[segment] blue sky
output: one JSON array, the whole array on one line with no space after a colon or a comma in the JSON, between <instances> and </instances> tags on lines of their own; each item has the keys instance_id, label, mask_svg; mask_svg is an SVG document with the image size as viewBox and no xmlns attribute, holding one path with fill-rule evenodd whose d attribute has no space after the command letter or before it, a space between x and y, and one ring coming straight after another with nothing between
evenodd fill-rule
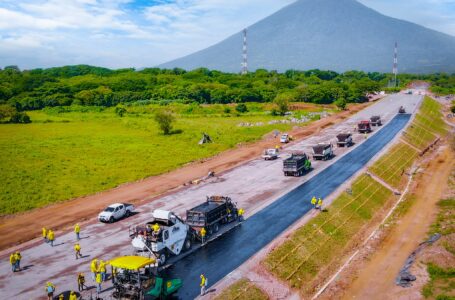
<instances>
[{"instance_id":1,"label":"blue sky","mask_svg":"<svg viewBox=\"0 0 455 300\"><path fill-rule=\"evenodd\" d=\"M13 64L25 68L48 67L72 64L88 64L113 68L153 66L204 48L215 43L293 2L293 0L117 0L0 0L0 67ZM358 0L366 5L387 15L417 23L455 36L455 0Z\"/></svg>"}]
</instances>

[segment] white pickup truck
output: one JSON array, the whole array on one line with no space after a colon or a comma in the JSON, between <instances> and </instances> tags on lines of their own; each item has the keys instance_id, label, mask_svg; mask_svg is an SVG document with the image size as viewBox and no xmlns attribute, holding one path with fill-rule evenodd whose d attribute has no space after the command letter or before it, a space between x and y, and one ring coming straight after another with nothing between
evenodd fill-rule
<instances>
[{"instance_id":1,"label":"white pickup truck","mask_svg":"<svg viewBox=\"0 0 455 300\"><path fill-rule=\"evenodd\" d=\"M105 210L101 212L98 216L99 221L103 222L107 222L111 223L124 217L128 217L132 214L134 210L134 206L132 204L120 203L114 203L116 204L109 205Z\"/></svg>"},{"instance_id":2,"label":"white pickup truck","mask_svg":"<svg viewBox=\"0 0 455 300\"><path fill-rule=\"evenodd\" d=\"M281 135L280 142L283 143L288 143L290 142L290 138L289 134L285 133Z\"/></svg>"},{"instance_id":3,"label":"white pickup truck","mask_svg":"<svg viewBox=\"0 0 455 300\"><path fill-rule=\"evenodd\" d=\"M270 148L272 149L265 149L263 154L262 157L265 160L274 160L278 158L278 149Z\"/></svg>"}]
</instances>

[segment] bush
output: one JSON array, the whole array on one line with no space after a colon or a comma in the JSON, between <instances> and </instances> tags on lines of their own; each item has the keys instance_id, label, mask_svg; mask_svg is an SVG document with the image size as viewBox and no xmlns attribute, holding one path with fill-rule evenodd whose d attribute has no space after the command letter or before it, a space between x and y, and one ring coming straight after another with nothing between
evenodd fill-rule
<instances>
[{"instance_id":1,"label":"bush","mask_svg":"<svg viewBox=\"0 0 455 300\"><path fill-rule=\"evenodd\" d=\"M172 123L175 121L175 118L171 111L165 110L161 110L157 112L156 111L154 118L158 125L161 130L162 130L163 134L168 135L171 133L173 125Z\"/></svg>"},{"instance_id":2,"label":"bush","mask_svg":"<svg viewBox=\"0 0 455 300\"><path fill-rule=\"evenodd\" d=\"M246 105L247 104L241 103L236 106L236 111L240 112L238 113L243 113L248 112L248 109Z\"/></svg>"},{"instance_id":3,"label":"bush","mask_svg":"<svg viewBox=\"0 0 455 300\"><path fill-rule=\"evenodd\" d=\"M347 103L346 99L342 98L340 98L333 103L341 110L345 110L346 108Z\"/></svg>"},{"instance_id":4,"label":"bush","mask_svg":"<svg viewBox=\"0 0 455 300\"><path fill-rule=\"evenodd\" d=\"M23 112L17 112L13 114L10 119L10 123L23 123L21 124L31 123L30 117L25 113Z\"/></svg>"},{"instance_id":5,"label":"bush","mask_svg":"<svg viewBox=\"0 0 455 300\"><path fill-rule=\"evenodd\" d=\"M224 113L228 114L232 112L231 111L230 107L225 107L224 109Z\"/></svg>"},{"instance_id":6,"label":"bush","mask_svg":"<svg viewBox=\"0 0 455 300\"><path fill-rule=\"evenodd\" d=\"M123 117L124 115L127 111L123 106L118 106L115 108L115 112L119 117Z\"/></svg>"}]
</instances>

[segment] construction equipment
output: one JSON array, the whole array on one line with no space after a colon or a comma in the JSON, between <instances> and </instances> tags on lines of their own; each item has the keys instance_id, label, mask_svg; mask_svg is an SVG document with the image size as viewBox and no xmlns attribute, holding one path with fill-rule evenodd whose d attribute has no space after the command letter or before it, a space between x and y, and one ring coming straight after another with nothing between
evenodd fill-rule
<instances>
[{"instance_id":1,"label":"construction equipment","mask_svg":"<svg viewBox=\"0 0 455 300\"><path fill-rule=\"evenodd\" d=\"M341 133L336 136L337 138L337 144L339 147L343 147L345 146L349 147L349 146L353 145L352 134L350 133Z\"/></svg>"},{"instance_id":2,"label":"construction equipment","mask_svg":"<svg viewBox=\"0 0 455 300\"><path fill-rule=\"evenodd\" d=\"M278 158L278 153L279 153L278 149L272 148L270 149L265 149L264 151L264 155L263 153L262 158L264 158L264 160L274 160Z\"/></svg>"},{"instance_id":3,"label":"construction equipment","mask_svg":"<svg viewBox=\"0 0 455 300\"><path fill-rule=\"evenodd\" d=\"M137 226L130 235L133 247L139 251L149 251L156 257L160 265L164 265L170 257L176 256L180 256L184 253L189 251L196 242L202 243L203 241L201 234L203 227L206 232L205 239L208 239L220 230L220 226L226 227L223 233L238 223L238 210L236 206L229 197L219 196L211 196L203 203L191 209L186 211L186 222L172 212L163 210L155 210L153 213L153 220L149 222L144 226Z\"/></svg>"},{"instance_id":4,"label":"construction equipment","mask_svg":"<svg viewBox=\"0 0 455 300\"><path fill-rule=\"evenodd\" d=\"M402 106L400 106L399 110L399 114L403 114L407 112L406 111L404 107Z\"/></svg>"},{"instance_id":5,"label":"construction equipment","mask_svg":"<svg viewBox=\"0 0 455 300\"><path fill-rule=\"evenodd\" d=\"M283 161L283 171L285 176L296 176L294 177L300 176L304 174L304 172L309 171L311 168L311 163L308 157L305 153L293 153L291 156Z\"/></svg>"},{"instance_id":6,"label":"construction equipment","mask_svg":"<svg viewBox=\"0 0 455 300\"><path fill-rule=\"evenodd\" d=\"M370 122L372 126L382 126L382 121L380 116L376 115L370 118Z\"/></svg>"},{"instance_id":7,"label":"construction equipment","mask_svg":"<svg viewBox=\"0 0 455 300\"><path fill-rule=\"evenodd\" d=\"M316 160L327 160L334 156L333 150L333 148L332 144L327 144L321 143L312 147L313 155L313 159Z\"/></svg>"},{"instance_id":8,"label":"construction equipment","mask_svg":"<svg viewBox=\"0 0 455 300\"><path fill-rule=\"evenodd\" d=\"M181 279L174 279L166 280L161 277L154 275L156 269L152 266L157 262L153 259L139 256L122 256L110 260L110 263L112 270L111 274L116 274L112 276L113 288L112 297L116 299L167 299L176 294L183 284Z\"/></svg>"},{"instance_id":9,"label":"construction equipment","mask_svg":"<svg viewBox=\"0 0 455 300\"><path fill-rule=\"evenodd\" d=\"M361 133L370 133L372 131L371 126L371 125L370 121L366 120L365 120L358 122L358 132Z\"/></svg>"}]
</instances>

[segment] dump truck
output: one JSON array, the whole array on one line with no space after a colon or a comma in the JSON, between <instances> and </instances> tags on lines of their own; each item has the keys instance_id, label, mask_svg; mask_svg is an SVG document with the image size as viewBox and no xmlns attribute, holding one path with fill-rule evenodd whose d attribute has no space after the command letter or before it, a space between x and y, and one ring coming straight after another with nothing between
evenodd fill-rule
<instances>
[{"instance_id":1,"label":"dump truck","mask_svg":"<svg viewBox=\"0 0 455 300\"><path fill-rule=\"evenodd\" d=\"M270 149L265 149L263 154L262 157L265 160L274 160L278 158L278 153L279 153L278 149L272 148Z\"/></svg>"},{"instance_id":2,"label":"dump truck","mask_svg":"<svg viewBox=\"0 0 455 300\"><path fill-rule=\"evenodd\" d=\"M352 134L350 133L341 133L336 136L337 138L337 144L339 147L343 147L345 146L349 147L349 146L353 145Z\"/></svg>"},{"instance_id":3,"label":"dump truck","mask_svg":"<svg viewBox=\"0 0 455 300\"><path fill-rule=\"evenodd\" d=\"M402 106L400 106L399 110L399 114L403 114L407 112L406 111L404 107Z\"/></svg>"},{"instance_id":4,"label":"dump truck","mask_svg":"<svg viewBox=\"0 0 455 300\"><path fill-rule=\"evenodd\" d=\"M311 163L308 157L305 153L293 153L291 156L283 161L283 171L285 176L295 176L295 177L303 175L305 172L310 170L311 168Z\"/></svg>"},{"instance_id":5,"label":"dump truck","mask_svg":"<svg viewBox=\"0 0 455 300\"><path fill-rule=\"evenodd\" d=\"M122 256L110 260L111 270L111 274L115 274L115 276L111 276L113 287L112 298L117 299L132 299L136 300L143 299L171 299L178 291L182 287L183 283L181 279L171 279L167 280L162 277L154 275L155 271L155 260L150 258L139 256Z\"/></svg>"},{"instance_id":6,"label":"dump truck","mask_svg":"<svg viewBox=\"0 0 455 300\"><path fill-rule=\"evenodd\" d=\"M334 156L333 150L333 148L332 144L327 144L321 143L312 147L313 155L313 159L316 160L327 160Z\"/></svg>"},{"instance_id":7,"label":"dump truck","mask_svg":"<svg viewBox=\"0 0 455 300\"><path fill-rule=\"evenodd\" d=\"M361 133L370 133L372 131L371 126L371 125L370 121L366 120L365 120L358 122L358 132Z\"/></svg>"},{"instance_id":8,"label":"dump truck","mask_svg":"<svg viewBox=\"0 0 455 300\"><path fill-rule=\"evenodd\" d=\"M144 225L137 226L130 231L130 235L134 249L139 252L149 251L158 261L158 265L164 265L170 258L177 257L172 261L177 261L179 257L190 251L194 244L201 244L207 241L213 236L221 235L229 230L239 223L238 209L229 197L221 196L212 196L207 198L205 202L191 209L186 211L186 220L184 220L172 212L158 209L153 212L153 219ZM200 231L204 228L207 234L203 237Z\"/></svg>"},{"instance_id":9,"label":"dump truck","mask_svg":"<svg viewBox=\"0 0 455 300\"><path fill-rule=\"evenodd\" d=\"M376 115L370 118L370 122L372 126L380 126L382 125L382 121L380 116Z\"/></svg>"}]
</instances>

